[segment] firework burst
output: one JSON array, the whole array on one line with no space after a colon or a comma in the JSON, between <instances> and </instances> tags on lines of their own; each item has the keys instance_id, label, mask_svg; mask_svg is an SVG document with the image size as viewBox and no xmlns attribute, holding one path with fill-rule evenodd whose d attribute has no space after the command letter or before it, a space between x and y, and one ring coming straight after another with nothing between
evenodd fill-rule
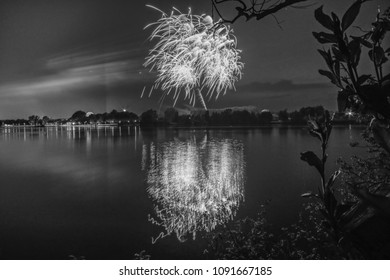
<instances>
[{"instance_id":1,"label":"firework burst","mask_svg":"<svg viewBox=\"0 0 390 280\"><path fill-rule=\"evenodd\" d=\"M207 109L203 98L202 91L206 91L206 96L210 99L214 96L218 98L220 94L225 94L228 89L235 89L234 83L242 77L243 64L240 60L240 50L236 49L237 42L232 29L221 22L214 23L211 17L207 15L193 15L190 9L186 15L174 8L170 16L155 7L149 6L161 12L162 16L157 22L149 24L144 28L155 27L150 36L150 40L158 40L147 56L144 66L157 73L157 78L152 88L159 88L167 95L173 93L174 105L184 92L184 98L190 100L191 104L195 105L196 96L200 99L203 107Z\"/></svg>"}]
</instances>

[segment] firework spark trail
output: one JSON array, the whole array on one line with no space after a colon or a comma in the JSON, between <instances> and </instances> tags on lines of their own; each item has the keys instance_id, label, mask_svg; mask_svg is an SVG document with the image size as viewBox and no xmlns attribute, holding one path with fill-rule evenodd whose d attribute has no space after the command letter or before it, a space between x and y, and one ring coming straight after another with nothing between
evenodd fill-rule
<instances>
[{"instance_id":1,"label":"firework spark trail","mask_svg":"<svg viewBox=\"0 0 390 280\"><path fill-rule=\"evenodd\" d=\"M161 12L161 18L157 21L146 26L145 28L154 27L149 40L159 40L149 52L144 65L157 73L157 78L152 88L160 88L167 95L173 92L174 105L183 91L184 98L190 100L191 104L195 105L196 95L198 94L203 107L206 108L201 91L206 88L209 101L213 96L217 99L221 93L225 94L228 89L235 89L234 85L241 77L244 64L240 60L240 51L236 48L237 42L232 29L219 21L214 24L212 18L207 15L193 15L190 9L187 15L174 8L170 15L152 6L148 6Z\"/></svg>"}]
</instances>

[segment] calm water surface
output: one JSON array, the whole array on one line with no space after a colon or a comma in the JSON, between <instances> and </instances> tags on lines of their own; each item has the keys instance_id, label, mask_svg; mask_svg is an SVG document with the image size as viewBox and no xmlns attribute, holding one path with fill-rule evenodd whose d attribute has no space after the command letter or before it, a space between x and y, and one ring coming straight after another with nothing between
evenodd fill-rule
<instances>
[{"instance_id":1,"label":"calm water surface","mask_svg":"<svg viewBox=\"0 0 390 280\"><path fill-rule=\"evenodd\" d=\"M269 203L269 220L276 226L287 225L295 221L304 201L299 195L309 190L316 190L319 179L314 169L299 160L300 152L308 150L319 151L319 143L302 128L284 128L280 127L245 129L151 129L106 127L97 129L60 127L56 128L9 128L0 130L0 257L4 259L67 259L69 255L91 259L132 259L135 253L145 250L155 259L200 259L207 243L204 234L227 222L248 216L254 216L262 203ZM347 158L362 151L349 147L350 141L359 141L361 128L335 127L330 144L329 169L335 170L337 156Z\"/></svg>"}]
</instances>

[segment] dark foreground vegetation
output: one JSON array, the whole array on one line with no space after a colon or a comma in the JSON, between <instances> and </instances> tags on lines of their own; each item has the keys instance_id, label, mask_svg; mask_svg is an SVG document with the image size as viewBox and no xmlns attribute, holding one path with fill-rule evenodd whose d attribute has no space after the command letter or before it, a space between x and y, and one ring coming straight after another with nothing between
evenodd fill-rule
<instances>
[{"instance_id":1,"label":"dark foreground vegetation","mask_svg":"<svg viewBox=\"0 0 390 280\"><path fill-rule=\"evenodd\" d=\"M320 74L328 77L333 84L339 88L338 99L339 111L352 112L360 117L369 121L363 137L364 143L352 143L350 145L368 149L368 156L363 158L354 156L351 161L339 160L340 168L328 177L326 171L328 152L332 152L332 145L329 141L335 119L327 112L308 120L308 132L319 141L319 152L307 151L301 153L301 160L316 169L319 175L319 182L312 191L302 194L303 199L308 199L296 224L278 230L272 228L266 219L266 206L260 211L257 218L245 219L224 227L219 232L211 234L210 253L214 258L233 259L390 259L390 74L385 72L390 52L390 48L384 46L386 33L390 30L390 7L383 14L379 11L370 31L362 31L361 36L349 36L347 31L358 15L361 7L367 1L359 0L353 3L340 19L336 14L327 15L319 7L315 12L315 18L327 32L313 32L314 36L320 44L325 45L319 51L329 70L319 70ZM372 75L359 67L360 59L364 54L371 62Z\"/></svg>"}]
</instances>

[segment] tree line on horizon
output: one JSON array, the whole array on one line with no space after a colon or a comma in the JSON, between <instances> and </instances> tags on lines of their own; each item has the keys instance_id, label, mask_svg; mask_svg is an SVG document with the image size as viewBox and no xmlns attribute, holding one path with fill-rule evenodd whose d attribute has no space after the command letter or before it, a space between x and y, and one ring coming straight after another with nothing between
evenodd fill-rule
<instances>
[{"instance_id":1,"label":"tree line on horizon","mask_svg":"<svg viewBox=\"0 0 390 280\"><path fill-rule=\"evenodd\" d=\"M150 109L138 115L134 113L125 110L121 111L113 110L108 113L90 113L80 110L74 112L70 118L57 119L53 119L47 116L41 117L34 115L29 116L28 119L1 120L0 125L25 125L38 126L71 124L75 125L100 124L107 124L130 125L139 124L145 126L193 126L248 125L262 125L274 123L293 124L305 124L309 120L323 114L326 109L322 106L309 107L311 106L288 112L286 108L277 112L272 112L265 110L258 112L245 109L241 109L235 110L230 108L217 110L194 110L184 114L179 114L179 111L173 107L167 108L160 116L156 110ZM350 115L343 113L335 113L334 121L341 123L355 123L357 119Z\"/></svg>"},{"instance_id":2,"label":"tree line on horizon","mask_svg":"<svg viewBox=\"0 0 390 280\"><path fill-rule=\"evenodd\" d=\"M79 125L84 124L95 124L99 123L103 124L112 123L125 123L129 124L139 120L138 114L124 110L122 111L118 111L114 109L110 112L100 113L94 114L79 110L72 114L72 116L68 118L59 118L55 119L47 116L40 117L37 115L32 115L27 118L29 119L13 119L1 120L0 123L2 125L30 125L35 126L58 125L64 125L68 123L77 124Z\"/></svg>"},{"instance_id":3,"label":"tree line on horizon","mask_svg":"<svg viewBox=\"0 0 390 280\"><path fill-rule=\"evenodd\" d=\"M172 107L165 110L163 117L159 117L157 111L152 109L145 112L140 115L140 121L141 125L150 126L168 125L179 126L213 126L228 125L235 126L239 125L248 126L264 125L276 123L287 124L306 124L309 120L323 115L326 110L323 106L316 106L312 107L304 107L294 111L289 112L285 109L278 112L273 113L267 110L263 110L259 112L247 110L248 109L236 110L232 109L210 110L195 110L188 114L179 114L179 111ZM342 113L334 113L334 122L342 124L345 123L365 122L361 119L357 120L353 115Z\"/></svg>"}]
</instances>

